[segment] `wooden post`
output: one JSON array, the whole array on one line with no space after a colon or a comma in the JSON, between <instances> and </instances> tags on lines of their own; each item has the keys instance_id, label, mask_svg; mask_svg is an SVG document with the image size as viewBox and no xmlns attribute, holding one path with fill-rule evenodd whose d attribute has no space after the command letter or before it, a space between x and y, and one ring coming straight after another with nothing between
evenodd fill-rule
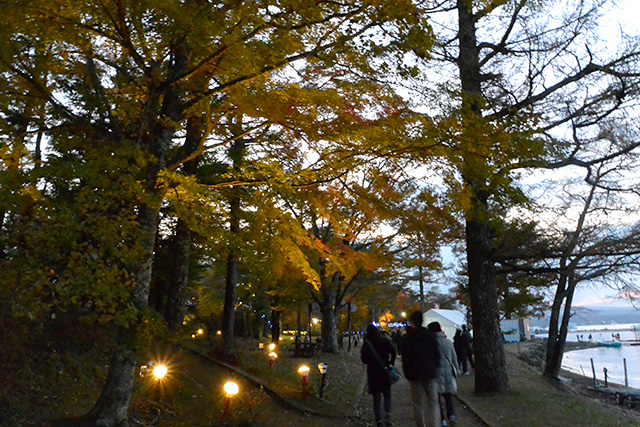
<instances>
[{"instance_id":1,"label":"wooden post","mask_svg":"<svg viewBox=\"0 0 640 427\"><path fill-rule=\"evenodd\" d=\"M624 373L625 387L628 387L628 382L627 367L626 358L623 358Z\"/></svg>"},{"instance_id":2,"label":"wooden post","mask_svg":"<svg viewBox=\"0 0 640 427\"><path fill-rule=\"evenodd\" d=\"M590 359L591 364L593 377L593 381L594 387L598 388L597 387L597 383L593 358Z\"/></svg>"}]
</instances>

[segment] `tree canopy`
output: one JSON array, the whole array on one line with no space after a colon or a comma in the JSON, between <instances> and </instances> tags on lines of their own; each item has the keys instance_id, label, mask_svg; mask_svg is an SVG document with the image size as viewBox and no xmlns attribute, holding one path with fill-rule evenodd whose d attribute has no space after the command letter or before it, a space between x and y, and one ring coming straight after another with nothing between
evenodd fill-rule
<instances>
[{"instance_id":1,"label":"tree canopy","mask_svg":"<svg viewBox=\"0 0 640 427\"><path fill-rule=\"evenodd\" d=\"M6 24L0 28L0 260L4 272L0 294L15 314L42 321L70 311L90 321L118 325L119 341L103 392L88 417L97 423L124 424L131 397L138 339L148 320L150 295L169 323L177 324L193 254L210 267L211 278L225 277L225 337L232 337L237 286L246 278L246 296L263 289L273 307L308 292L321 308L329 349L335 349L336 327L345 298L351 300L364 284L400 282L394 273L403 269L437 268L439 243L464 241L468 268L468 288L477 356L476 392L507 391L508 385L499 330L500 299L519 287L521 298L531 301L531 282L518 273L539 266L509 263L533 232L530 224L510 221L517 208L530 209L523 174L534 169L585 168L590 188L609 194L620 163L632 173L639 143L634 132L622 135L603 123L629 123L637 107L639 52L636 39L625 37L617 50L598 48L597 20L605 1L577 1L559 11L554 1L317 0L231 1L174 0L50 1L6 2ZM166 277L172 282L170 293L160 287ZM549 240L535 242L545 251ZM593 245L612 252L616 246Z\"/></svg>"},{"instance_id":2,"label":"tree canopy","mask_svg":"<svg viewBox=\"0 0 640 427\"><path fill-rule=\"evenodd\" d=\"M121 345L113 358L108 382L89 417L99 423L125 423L136 359L135 336L148 301L161 206L174 201L174 215L187 216L181 206L187 193L203 205L215 201L200 190L186 164L217 147L229 146L240 138L264 139L263 129L276 129L287 145L294 137L312 146L323 141L340 141L372 126L371 110L381 117L389 115L384 106L395 97L369 77L384 58L396 57L418 41L427 41L428 29L419 9L411 2L350 1L346 2L280 1L276 2L126 1L106 2L11 2L0 45L0 72L2 76L3 158L13 162L3 179L2 193L11 199L2 215L5 228L4 263L15 266L20 258L26 267L4 282L3 293L14 293L19 297L47 292L102 315L115 315L121 327ZM258 169L255 162L247 162L251 169L221 175L208 182L208 188L231 187L279 178L281 168L266 160ZM316 145L315 152L322 158L326 149ZM102 290L100 297L83 296ZM241 130L231 128L240 122Z\"/></svg>"}]
</instances>

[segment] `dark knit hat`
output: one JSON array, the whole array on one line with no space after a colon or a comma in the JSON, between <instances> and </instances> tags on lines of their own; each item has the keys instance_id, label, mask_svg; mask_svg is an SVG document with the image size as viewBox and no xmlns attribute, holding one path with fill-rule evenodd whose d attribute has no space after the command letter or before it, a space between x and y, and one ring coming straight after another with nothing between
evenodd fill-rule
<instances>
[{"instance_id":1,"label":"dark knit hat","mask_svg":"<svg viewBox=\"0 0 640 427\"><path fill-rule=\"evenodd\" d=\"M442 330L440 325L439 322L435 321L428 324L428 329L434 332L439 332Z\"/></svg>"}]
</instances>

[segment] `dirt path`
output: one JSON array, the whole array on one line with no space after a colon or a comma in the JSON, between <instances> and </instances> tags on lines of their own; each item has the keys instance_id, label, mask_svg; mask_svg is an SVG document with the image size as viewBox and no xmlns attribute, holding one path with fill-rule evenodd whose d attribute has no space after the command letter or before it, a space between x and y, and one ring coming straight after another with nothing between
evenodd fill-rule
<instances>
[{"instance_id":1,"label":"dirt path","mask_svg":"<svg viewBox=\"0 0 640 427\"><path fill-rule=\"evenodd\" d=\"M165 411L159 426L177 426L242 425L244 421L256 426L309 427L370 427L374 425L372 396L366 392L366 382L363 376L361 382L362 391L353 399L351 409L342 414L336 413L313 414L304 411L301 405L285 406L271 394L266 392L264 388L248 383L242 386L245 391L225 423L219 423L220 411L210 411L210 414L199 414L197 408L180 408L174 407L172 411ZM208 389L208 384L222 382L212 376L223 375L219 369L211 369L212 366L220 367L209 358L192 352L181 353L181 365L185 368L180 388L188 397L195 393L201 394L198 389ZM411 399L410 384L404 377L392 387L392 418L395 427L414 427L413 406ZM465 405L459 399L454 403L458 421L456 425L462 427L482 427L487 426ZM460 385L473 384L473 376L459 378ZM213 407L212 402L206 404L203 400L202 407ZM175 404L185 401L192 399L176 399ZM177 415L189 413L187 417ZM201 400L209 397L202 395Z\"/></svg>"},{"instance_id":2,"label":"dirt path","mask_svg":"<svg viewBox=\"0 0 640 427\"><path fill-rule=\"evenodd\" d=\"M392 418L395 427L409 427L414 426L413 405L411 400L410 383L403 377L400 381L392 386ZM362 394L358 407L358 412L354 418L354 426L374 426L373 405L372 398L365 389ZM458 421L456 427L474 427L487 426L469 408L460 401L456 399L454 405ZM463 381L473 381L472 376L460 378Z\"/></svg>"}]
</instances>

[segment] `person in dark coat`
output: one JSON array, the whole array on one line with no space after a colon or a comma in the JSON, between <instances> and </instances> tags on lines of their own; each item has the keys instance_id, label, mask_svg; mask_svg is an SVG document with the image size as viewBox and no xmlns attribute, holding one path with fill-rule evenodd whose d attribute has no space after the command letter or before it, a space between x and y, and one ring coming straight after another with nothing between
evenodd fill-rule
<instances>
[{"instance_id":1,"label":"person in dark coat","mask_svg":"<svg viewBox=\"0 0 640 427\"><path fill-rule=\"evenodd\" d=\"M462 330L458 328L454 336L454 346L456 354L458 360L463 373L466 374L468 373L468 367L467 363L468 357L468 345L466 342L466 338L462 334Z\"/></svg>"},{"instance_id":2,"label":"person in dark coat","mask_svg":"<svg viewBox=\"0 0 640 427\"><path fill-rule=\"evenodd\" d=\"M402 358L404 375L410 381L415 420L417 427L440 426L441 420L440 415L437 378L439 373L440 359L439 349L434 332L422 327L423 316L421 311L415 311L410 317L411 324L406 333L402 351ZM425 396L427 401L428 415L425 419Z\"/></svg>"},{"instance_id":3,"label":"person in dark coat","mask_svg":"<svg viewBox=\"0 0 640 427\"><path fill-rule=\"evenodd\" d=\"M402 342L404 338L403 334L402 333L399 329L395 329L395 330L392 335L392 340L396 348L398 355L401 355Z\"/></svg>"},{"instance_id":4,"label":"person in dark coat","mask_svg":"<svg viewBox=\"0 0 640 427\"><path fill-rule=\"evenodd\" d=\"M368 392L373 396L374 416L377 427L391 427L391 412L392 408L391 391L391 385L386 368L395 364L396 351L394 346L391 341L383 337L379 330L373 325L368 325L366 333L364 343L361 350L361 361L367 365ZM382 397L384 397L384 423L382 416L382 409L381 405Z\"/></svg>"},{"instance_id":5,"label":"person in dark coat","mask_svg":"<svg viewBox=\"0 0 640 427\"><path fill-rule=\"evenodd\" d=\"M472 343L473 339L466 325L462 325L462 335L464 339L463 342L466 346L466 353L467 359L472 369L474 369L473 356L473 345ZM465 375L469 375L469 371L465 371Z\"/></svg>"}]
</instances>

